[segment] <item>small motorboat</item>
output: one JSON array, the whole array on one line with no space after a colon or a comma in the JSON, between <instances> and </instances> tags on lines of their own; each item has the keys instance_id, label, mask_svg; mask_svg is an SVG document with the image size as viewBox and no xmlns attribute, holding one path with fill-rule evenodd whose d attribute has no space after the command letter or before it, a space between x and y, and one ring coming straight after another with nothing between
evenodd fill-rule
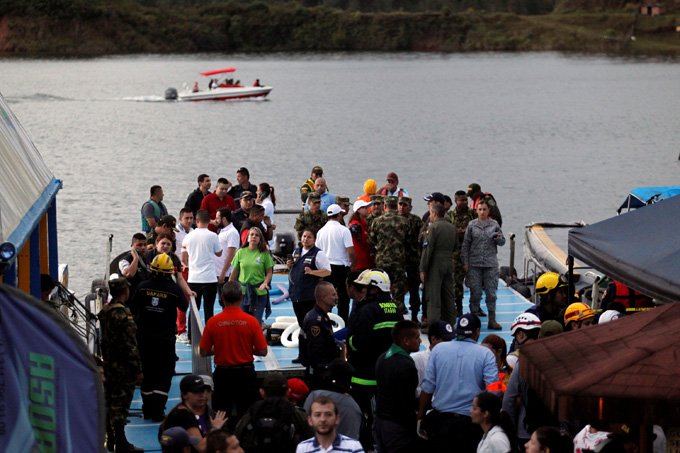
<instances>
[{"instance_id":1,"label":"small motorboat","mask_svg":"<svg viewBox=\"0 0 680 453\"><path fill-rule=\"evenodd\" d=\"M197 81L191 88L186 83L181 91L171 87L166 90L165 95L165 100L196 101L219 100L225 100L266 97L273 88L270 86L262 86L257 78L252 86L247 86L241 85L240 80L235 80L232 78L226 78L220 82L218 76L235 72L237 68L223 68L199 73L205 77L210 77L207 89L200 89Z\"/></svg>"}]
</instances>

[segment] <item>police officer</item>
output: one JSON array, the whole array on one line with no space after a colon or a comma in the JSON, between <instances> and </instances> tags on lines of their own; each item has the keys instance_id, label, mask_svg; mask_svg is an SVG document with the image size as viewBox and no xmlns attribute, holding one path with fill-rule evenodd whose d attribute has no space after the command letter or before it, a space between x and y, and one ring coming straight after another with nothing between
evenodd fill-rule
<instances>
[{"instance_id":1,"label":"police officer","mask_svg":"<svg viewBox=\"0 0 680 453\"><path fill-rule=\"evenodd\" d=\"M419 237L423 222L421 218L411 212L412 208L412 201L410 197L399 197L398 213L406 219L408 224L407 236L405 241L406 261L405 265L406 273L406 282L409 293L409 298L412 321L417 322L417 317L420 307L420 293L419 288L420 284L419 271L421 252Z\"/></svg>"},{"instance_id":2,"label":"police officer","mask_svg":"<svg viewBox=\"0 0 680 453\"><path fill-rule=\"evenodd\" d=\"M328 314L338 303L338 293L330 282L322 281L317 284L314 292L316 304L305 316L300 333L300 361L306 368L306 378L311 389L319 388L326 365L338 356L338 351L333 334L333 324Z\"/></svg>"},{"instance_id":3,"label":"police officer","mask_svg":"<svg viewBox=\"0 0 680 453\"><path fill-rule=\"evenodd\" d=\"M406 265L406 251L405 247L408 231L408 221L397 213L398 207L398 197L388 196L385 200L385 212L371 223L369 230L369 240L375 248L375 262L377 267L387 272L391 282L395 298L398 302L401 312L405 311L403 303L406 281L405 269Z\"/></svg>"},{"instance_id":4,"label":"police officer","mask_svg":"<svg viewBox=\"0 0 680 453\"><path fill-rule=\"evenodd\" d=\"M125 431L125 427L135 387L142 379L142 372L141 361L136 338L137 328L130 311L126 305L130 291L130 285L126 278L115 275L109 282L109 292L112 299L110 303L104 306L98 315L101 328L101 345L104 362L104 366L107 434L107 447L108 451L125 452L144 451L127 442Z\"/></svg>"},{"instance_id":5,"label":"police officer","mask_svg":"<svg viewBox=\"0 0 680 453\"><path fill-rule=\"evenodd\" d=\"M167 400L176 361L175 350L176 321L177 310L186 311L188 306L184 293L172 279L174 268L172 259L164 253L156 256L151 264L151 278L140 284L132 302L132 307L135 314L138 328L137 339L141 356L144 379L141 386L144 418L160 422L164 417L165 404Z\"/></svg>"},{"instance_id":6,"label":"police officer","mask_svg":"<svg viewBox=\"0 0 680 453\"><path fill-rule=\"evenodd\" d=\"M321 211L321 202L319 194L315 192L310 192L307 197L307 200L309 205L309 209L301 212L296 220L294 228L298 234L298 240L300 240L305 229L309 228L316 232L317 232L327 223L327 217L326 213Z\"/></svg>"},{"instance_id":7,"label":"police officer","mask_svg":"<svg viewBox=\"0 0 680 453\"><path fill-rule=\"evenodd\" d=\"M398 312L397 305L390 293L390 279L386 272L380 269L367 269L361 273L354 283L362 288L354 292L356 304L349 320L347 334L348 360L355 370L352 380L352 387L351 394L359 405L368 421L368 427L372 426L372 417L371 400L375 395L377 383L375 376L375 365L379 356L389 348L392 343L391 331L395 324L404 318ZM363 431L361 440L365 447L372 445L370 428L368 432Z\"/></svg>"}]
</instances>

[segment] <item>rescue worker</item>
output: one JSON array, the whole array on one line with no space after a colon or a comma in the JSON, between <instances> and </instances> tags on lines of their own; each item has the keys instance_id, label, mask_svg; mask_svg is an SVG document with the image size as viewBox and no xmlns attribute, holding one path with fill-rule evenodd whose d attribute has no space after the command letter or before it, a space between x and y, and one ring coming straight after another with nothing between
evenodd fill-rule
<instances>
[{"instance_id":1,"label":"rescue worker","mask_svg":"<svg viewBox=\"0 0 680 453\"><path fill-rule=\"evenodd\" d=\"M408 232L408 221L397 213L398 207L398 197L388 196L385 200L385 213L374 220L369 227L369 239L375 250L375 262L377 267L385 271L389 276L392 286L392 292L401 312L406 312L403 302L406 280L405 274L406 260L406 250L405 245Z\"/></svg>"},{"instance_id":2,"label":"rescue worker","mask_svg":"<svg viewBox=\"0 0 680 453\"><path fill-rule=\"evenodd\" d=\"M300 188L300 193L301 199L303 206L307 200L309 194L314 191L314 183L317 178L323 176L323 171L322 167L318 166L314 166L311 172L310 176Z\"/></svg>"},{"instance_id":3,"label":"rescue worker","mask_svg":"<svg viewBox=\"0 0 680 453\"><path fill-rule=\"evenodd\" d=\"M131 305L136 317L137 327L137 339L141 356L144 378L141 387L143 418L161 422L164 417L164 410L175 369L176 314L178 309L184 312L189 307L182 289L171 279L175 269L171 259L166 253L156 255L151 264L151 278L141 283L138 288Z\"/></svg>"},{"instance_id":4,"label":"rescue worker","mask_svg":"<svg viewBox=\"0 0 680 453\"><path fill-rule=\"evenodd\" d=\"M356 200L353 205L353 214L350 220L348 227L352 236L352 239L355 252L355 259L352 270L362 271L368 268L375 267L374 259L368 236L368 226L366 219L371 203L363 200Z\"/></svg>"},{"instance_id":5,"label":"rescue worker","mask_svg":"<svg viewBox=\"0 0 680 453\"><path fill-rule=\"evenodd\" d=\"M553 272L546 272L537 279L535 287L535 293L539 298L539 303L526 310L527 313L532 313L538 317L542 322L549 320L556 320L562 323L564 322L562 314L568 303L568 282L560 274Z\"/></svg>"},{"instance_id":6,"label":"rescue worker","mask_svg":"<svg viewBox=\"0 0 680 453\"><path fill-rule=\"evenodd\" d=\"M305 229L311 229L318 233L318 231L327 223L327 217L326 213L321 211L321 205L320 196L315 192L310 192L306 198L309 204L309 209L302 212L297 217L294 228L298 234L298 240L300 240Z\"/></svg>"},{"instance_id":7,"label":"rescue worker","mask_svg":"<svg viewBox=\"0 0 680 453\"><path fill-rule=\"evenodd\" d=\"M461 248L467 226L476 216L475 210L469 208L466 191L460 190L454 194L455 207L447 212L447 217L456 228L457 236L457 245L454 251L453 259L454 263L454 291L457 316L461 316L463 312L462 302L464 294L464 286L465 273L461 257Z\"/></svg>"},{"instance_id":8,"label":"rescue worker","mask_svg":"<svg viewBox=\"0 0 680 453\"><path fill-rule=\"evenodd\" d=\"M457 236L455 227L444 219L445 211L442 204L437 203L430 205L430 221L422 247L422 254L419 267L421 280L428 289L428 296L427 315L429 323L435 323L441 319L453 325L456 320L456 311L454 293L453 270L453 253L457 246Z\"/></svg>"},{"instance_id":9,"label":"rescue worker","mask_svg":"<svg viewBox=\"0 0 680 453\"><path fill-rule=\"evenodd\" d=\"M101 346L104 363L104 384L106 407L107 440L106 444L108 451L123 452L139 452L144 450L136 447L128 442L125 433L125 427L136 384L141 383L143 377L142 372L142 366L136 338L137 327L127 304L130 291L130 285L126 278L115 276L109 283L109 293L111 297L111 302L104 306L98 315L101 329Z\"/></svg>"},{"instance_id":10,"label":"rescue worker","mask_svg":"<svg viewBox=\"0 0 680 453\"><path fill-rule=\"evenodd\" d=\"M310 388L315 389L319 388L327 365L338 356L338 349L333 334L333 323L327 314L338 304L338 294L331 282L321 281L316 286L314 293L316 304L305 316L300 332L299 353L301 362L305 367L305 376Z\"/></svg>"},{"instance_id":11,"label":"rescue worker","mask_svg":"<svg viewBox=\"0 0 680 453\"><path fill-rule=\"evenodd\" d=\"M390 292L390 282L388 274L380 269L367 269L361 273L354 283L362 288L356 292L356 305L349 319L347 332L348 360L355 370L352 380L352 387L351 394L361 408L367 423L360 439L366 447L372 444L370 429L372 425L372 414L371 401L376 392L375 365L379 356L389 348L392 342L391 329L404 317L398 313L397 305L392 299Z\"/></svg>"},{"instance_id":12,"label":"rescue worker","mask_svg":"<svg viewBox=\"0 0 680 453\"><path fill-rule=\"evenodd\" d=\"M576 302L569 305L565 311L564 316L565 329L566 331L582 329L593 324L595 320L595 311L587 305L581 302Z\"/></svg>"},{"instance_id":13,"label":"rescue worker","mask_svg":"<svg viewBox=\"0 0 680 453\"><path fill-rule=\"evenodd\" d=\"M417 322L417 318L420 307L420 292L419 288L420 284L419 269L421 254L421 247L419 241L419 237L423 222L420 217L412 213L412 201L410 197L400 197L398 204L398 213L406 219L408 226L405 244L406 261L405 265L406 275L406 284L409 295L409 299L411 314L411 320Z\"/></svg>"},{"instance_id":14,"label":"rescue worker","mask_svg":"<svg viewBox=\"0 0 680 453\"><path fill-rule=\"evenodd\" d=\"M493 195L487 192L482 192L480 185L476 183L472 183L468 186L467 195L471 200L470 206L473 211L476 210L477 204L482 200L486 201L487 205L489 208L489 217L495 220L502 227L502 217L496 201Z\"/></svg>"}]
</instances>

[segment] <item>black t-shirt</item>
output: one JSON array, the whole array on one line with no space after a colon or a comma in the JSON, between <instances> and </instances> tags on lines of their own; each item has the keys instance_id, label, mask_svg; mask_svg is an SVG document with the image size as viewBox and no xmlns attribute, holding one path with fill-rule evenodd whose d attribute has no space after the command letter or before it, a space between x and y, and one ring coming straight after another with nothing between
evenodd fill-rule
<instances>
[{"instance_id":1,"label":"black t-shirt","mask_svg":"<svg viewBox=\"0 0 680 453\"><path fill-rule=\"evenodd\" d=\"M189 411L186 407L181 404L179 404L168 413L164 422L160 425L158 434L159 442L163 431L173 427L181 427L187 430L194 427L200 430L200 427L197 419L195 415ZM173 451L166 447L162 447L162 452ZM194 453L198 451L191 446L191 452Z\"/></svg>"}]
</instances>

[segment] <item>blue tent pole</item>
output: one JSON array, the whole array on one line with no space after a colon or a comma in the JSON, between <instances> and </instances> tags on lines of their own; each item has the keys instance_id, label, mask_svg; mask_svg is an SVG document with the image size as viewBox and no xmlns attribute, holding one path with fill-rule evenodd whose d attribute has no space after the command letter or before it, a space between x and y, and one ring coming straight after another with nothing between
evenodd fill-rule
<instances>
[{"instance_id":1,"label":"blue tent pole","mask_svg":"<svg viewBox=\"0 0 680 453\"><path fill-rule=\"evenodd\" d=\"M54 196L47 212L48 220L48 246L49 250L48 253L49 273L54 281L58 281L58 272L59 262L58 255L57 222L57 211L56 207L57 201L56 196Z\"/></svg>"}]
</instances>

